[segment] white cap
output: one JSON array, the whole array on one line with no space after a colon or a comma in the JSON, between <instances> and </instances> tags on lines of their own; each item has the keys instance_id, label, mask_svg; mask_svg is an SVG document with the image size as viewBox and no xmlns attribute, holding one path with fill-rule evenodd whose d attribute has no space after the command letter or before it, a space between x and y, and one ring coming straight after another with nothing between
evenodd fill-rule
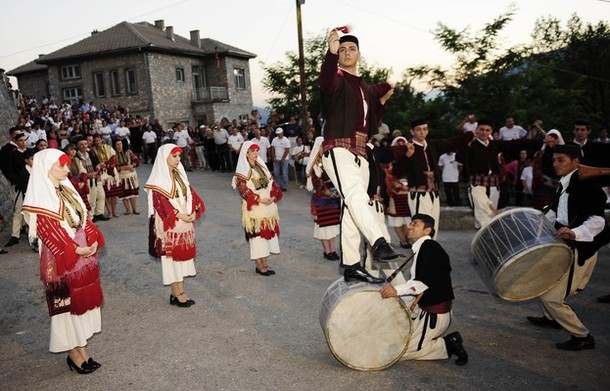
<instances>
[{"instance_id":1,"label":"white cap","mask_svg":"<svg viewBox=\"0 0 610 391\"><path fill-rule=\"evenodd\" d=\"M283 133L283 129L280 127L279 127L275 130L275 134L281 134Z\"/></svg>"}]
</instances>

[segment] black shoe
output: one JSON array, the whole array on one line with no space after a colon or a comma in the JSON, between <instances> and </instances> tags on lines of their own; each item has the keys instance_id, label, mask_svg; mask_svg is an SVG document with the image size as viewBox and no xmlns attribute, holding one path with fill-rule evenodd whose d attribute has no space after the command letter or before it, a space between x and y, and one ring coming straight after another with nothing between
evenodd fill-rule
<instances>
[{"instance_id":1,"label":"black shoe","mask_svg":"<svg viewBox=\"0 0 610 391\"><path fill-rule=\"evenodd\" d=\"M0 249L0 254L6 254L9 252L5 250L3 250L5 249Z\"/></svg>"},{"instance_id":2,"label":"black shoe","mask_svg":"<svg viewBox=\"0 0 610 391\"><path fill-rule=\"evenodd\" d=\"M463 365L467 364L468 360L468 355L462 344L462 338L459 332L454 332L443 337L445 341L446 346L449 356L455 355L459 358L454 362L458 365Z\"/></svg>"},{"instance_id":3,"label":"black shoe","mask_svg":"<svg viewBox=\"0 0 610 391\"><path fill-rule=\"evenodd\" d=\"M333 260L340 260L340 256L334 251L333 252L329 254L329 255L333 257Z\"/></svg>"},{"instance_id":4,"label":"black shoe","mask_svg":"<svg viewBox=\"0 0 610 391\"><path fill-rule=\"evenodd\" d=\"M10 247L19 243L19 238L12 236L11 237L7 243L6 242L5 247Z\"/></svg>"},{"instance_id":5,"label":"black shoe","mask_svg":"<svg viewBox=\"0 0 610 391\"><path fill-rule=\"evenodd\" d=\"M194 303L194 301L190 300L188 300L184 302L179 301L177 297L170 294L170 303L171 305L175 305L182 308L187 308L193 305Z\"/></svg>"},{"instance_id":6,"label":"black shoe","mask_svg":"<svg viewBox=\"0 0 610 391\"><path fill-rule=\"evenodd\" d=\"M95 215L92 220L93 222L100 221L106 221L110 220L110 218L105 216L106 215L101 214L99 215Z\"/></svg>"},{"instance_id":7,"label":"black shoe","mask_svg":"<svg viewBox=\"0 0 610 391\"><path fill-rule=\"evenodd\" d=\"M560 324L556 321L548 318L544 316L539 317L527 316L527 320L533 324L540 327L547 327L556 329L560 329L562 328Z\"/></svg>"},{"instance_id":8,"label":"black shoe","mask_svg":"<svg viewBox=\"0 0 610 391\"><path fill-rule=\"evenodd\" d=\"M559 349L563 350L576 351L586 349L593 349L595 346L594 338L589 334L585 337L578 337L572 336L570 340L561 343L557 343L556 346Z\"/></svg>"},{"instance_id":9,"label":"black shoe","mask_svg":"<svg viewBox=\"0 0 610 391\"><path fill-rule=\"evenodd\" d=\"M382 263L390 261L400 257L406 257L402 254L396 253L389 243L383 237L378 239L377 239L372 248L373 252L373 260L377 262L382 262Z\"/></svg>"},{"instance_id":10,"label":"black shoe","mask_svg":"<svg viewBox=\"0 0 610 391\"><path fill-rule=\"evenodd\" d=\"M263 268L266 270L264 271L261 270L256 267L255 268L256 273L265 276L270 276L275 274L275 272L269 268Z\"/></svg>"},{"instance_id":11,"label":"black shoe","mask_svg":"<svg viewBox=\"0 0 610 391\"><path fill-rule=\"evenodd\" d=\"M88 362L83 362L80 367L75 364L69 355L66 360L67 364L71 371L72 371L73 367L79 374L89 374L96 370L89 366Z\"/></svg>"},{"instance_id":12,"label":"black shoe","mask_svg":"<svg viewBox=\"0 0 610 391\"><path fill-rule=\"evenodd\" d=\"M327 253L325 252L324 251L323 256L326 260L333 261L337 259L333 255L333 253Z\"/></svg>"},{"instance_id":13,"label":"black shoe","mask_svg":"<svg viewBox=\"0 0 610 391\"><path fill-rule=\"evenodd\" d=\"M359 265L350 267L346 267L344 271L344 282L358 281L367 282L373 284L380 284L385 282L385 279L375 277L370 274L366 269Z\"/></svg>"},{"instance_id":14,"label":"black shoe","mask_svg":"<svg viewBox=\"0 0 610 391\"><path fill-rule=\"evenodd\" d=\"M87 362L88 366L95 370L101 367L101 364L97 362L90 357Z\"/></svg>"},{"instance_id":15,"label":"black shoe","mask_svg":"<svg viewBox=\"0 0 610 391\"><path fill-rule=\"evenodd\" d=\"M596 298L596 301L602 303L610 303L610 294L608 295L601 296ZM0 254L2 253L0 250Z\"/></svg>"}]
</instances>

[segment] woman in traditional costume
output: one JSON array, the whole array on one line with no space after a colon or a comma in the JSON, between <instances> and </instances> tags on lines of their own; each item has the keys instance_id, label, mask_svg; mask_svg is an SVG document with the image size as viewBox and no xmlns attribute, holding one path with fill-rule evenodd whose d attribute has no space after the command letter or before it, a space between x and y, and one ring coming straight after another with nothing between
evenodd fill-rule
<instances>
[{"instance_id":1,"label":"woman in traditional costume","mask_svg":"<svg viewBox=\"0 0 610 391\"><path fill-rule=\"evenodd\" d=\"M307 180L306 189L312 193L310 208L311 213L314 219L314 224L313 237L321 242L323 249L323 257L328 260L339 260L340 258L336 251L335 238L339 235L340 229L339 230L341 215L341 197L323 169L321 163L320 147L324 139L323 137L317 137L312 148L310 158L306 166L305 173Z\"/></svg>"},{"instance_id":2,"label":"woman in traditional costume","mask_svg":"<svg viewBox=\"0 0 610 391\"><path fill-rule=\"evenodd\" d=\"M408 203L409 189L407 185L406 178L399 178L393 175L393 165L390 163L384 166L385 174L385 179L386 193L388 197L388 205L385 209L385 213L388 221L387 225L393 227L399 239L401 248L410 248L407 238L407 232L411 219L411 215ZM392 141L391 146L402 146L407 144L406 138L399 136Z\"/></svg>"},{"instance_id":3,"label":"woman in traditional costume","mask_svg":"<svg viewBox=\"0 0 610 391\"><path fill-rule=\"evenodd\" d=\"M564 145L565 143L561 134L558 130L554 129L548 131L544 139L544 143L541 149L535 153L532 165L533 174L532 187L532 198L531 207L541 210L546 206L551 204L556 197L556 193L560 177L555 172L553 165L553 150L556 145Z\"/></svg>"},{"instance_id":4,"label":"woman in traditional costume","mask_svg":"<svg viewBox=\"0 0 610 391\"><path fill-rule=\"evenodd\" d=\"M87 341L93 334L101 331L101 308L103 297L99 276L97 249L104 245L104 236L88 217L86 207L78 193L68 179L70 159L65 153L55 149L46 149L35 154L32 171L23 205L23 209L29 221L29 238L39 238L40 274L45 287L49 313L51 317L50 352L70 351L66 361L70 370L74 369L80 374L88 374L100 367L99 363L92 359L86 349Z\"/></svg>"},{"instance_id":5,"label":"woman in traditional costume","mask_svg":"<svg viewBox=\"0 0 610 391\"><path fill-rule=\"evenodd\" d=\"M104 190L106 207L109 213L113 217L119 217L116 210L118 197L123 194L123 183L120 179L116 167L116 151L109 145L103 143L101 134L94 135L92 151L97 157L101 166L101 179Z\"/></svg>"},{"instance_id":6,"label":"woman in traditional costume","mask_svg":"<svg viewBox=\"0 0 610 391\"><path fill-rule=\"evenodd\" d=\"M92 209L88 201L88 197L90 190L88 183L88 179L87 172L80 159L76 157L77 152L75 144L69 144L64 148L64 152L71 158L71 160L68 166L69 170L68 178L81 197L85 205L88 212Z\"/></svg>"},{"instance_id":7,"label":"woman in traditional costume","mask_svg":"<svg viewBox=\"0 0 610 391\"><path fill-rule=\"evenodd\" d=\"M189 183L185 170L180 161L182 149L173 144L165 144L159 148L150 176L145 186L148 196L148 209L151 222L149 235L149 252L152 256L161 257L163 285L170 285L171 291L169 303L181 307L189 307L196 303L184 293L184 277L196 275L194 260L196 254L195 233L194 222L202 216L205 209L204 203Z\"/></svg>"},{"instance_id":8,"label":"woman in traditional costume","mask_svg":"<svg viewBox=\"0 0 610 391\"><path fill-rule=\"evenodd\" d=\"M276 254L280 252L278 239L280 231L277 203L282 197L282 191L273 179L271 174L266 165L258 154L260 147L251 141L247 141L242 146L232 183L232 187L238 191L242 198L242 224L245 230L245 234L250 246L250 259L256 262L255 272L260 275L269 276L276 273L267 265L267 258L272 253Z\"/></svg>"},{"instance_id":9,"label":"woman in traditional costume","mask_svg":"<svg viewBox=\"0 0 610 391\"><path fill-rule=\"evenodd\" d=\"M141 214L137 211L137 199L139 195L139 183L136 169L139 165L139 160L135 154L126 147L126 141L122 140L115 140L116 162L116 167L120 179L122 183L123 191L119 198L122 202L125 208L125 215L131 214L132 212L137 215Z\"/></svg>"}]
</instances>

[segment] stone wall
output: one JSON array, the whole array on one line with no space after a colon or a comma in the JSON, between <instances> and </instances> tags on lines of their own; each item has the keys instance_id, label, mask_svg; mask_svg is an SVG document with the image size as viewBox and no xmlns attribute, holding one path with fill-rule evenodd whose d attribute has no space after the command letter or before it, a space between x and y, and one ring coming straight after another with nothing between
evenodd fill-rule
<instances>
[{"instance_id":1,"label":"stone wall","mask_svg":"<svg viewBox=\"0 0 610 391\"><path fill-rule=\"evenodd\" d=\"M43 71L33 72L22 75L20 75L18 79L19 83L19 91L25 96L33 96L37 98L38 102L41 102L44 97L48 97L50 95L48 89L48 80L47 71L45 70Z\"/></svg>"},{"instance_id":2,"label":"stone wall","mask_svg":"<svg viewBox=\"0 0 610 391\"><path fill-rule=\"evenodd\" d=\"M0 146L5 145L9 140L9 129L17 123L18 116L15 102L12 94L9 90L5 80L4 70L0 68ZM8 191L9 183L0 172L0 214L3 218L3 221L0 221L0 230L4 227L5 223L10 222L13 212L12 200L10 199Z\"/></svg>"}]
</instances>

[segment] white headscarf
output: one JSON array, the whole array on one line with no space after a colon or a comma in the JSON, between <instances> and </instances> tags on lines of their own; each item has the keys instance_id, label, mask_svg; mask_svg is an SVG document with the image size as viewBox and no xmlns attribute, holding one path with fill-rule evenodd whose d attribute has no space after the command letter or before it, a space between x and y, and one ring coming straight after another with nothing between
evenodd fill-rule
<instances>
[{"instance_id":1,"label":"white headscarf","mask_svg":"<svg viewBox=\"0 0 610 391\"><path fill-rule=\"evenodd\" d=\"M556 129L552 129L547 132L547 136L550 135L556 135L558 139L557 145L565 145L565 142L560 132ZM546 144L543 144L541 150L543 150L546 148Z\"/></svg>"},{"instance_id":2,"label":"white headscarf","mask_svg":"<svg viewBox=\"0 0 610 391\"><path fill-rule=\"evenodd\" d=\"M27 212L26 217L29 221L29 238L37 238L36 231L37 214L41 214L62 221L62 225L72 238L75 230L65 223L63 217L66 206L58 194L56 189L49 176L49 173L52 167L65 153L57 149L50 148L39 151L34 155L34 159L25 197L23 202L22 211ZM72 192L75 199L80 203L81 209L86 212L86 207L77 191L67 177L59 183L60 185ZM79 225L84 226L86 222L86 216L83 215Z\"/></svg>"},{"instance_id":3,"label":"white headscarf","mask_svg":"<svg viewBox=\"0 0 610 391\"><path fill-rule=\"evenodd\" d=\"M317 158L321 151L321 147L324 137L320 136L315 139L307 166L306 165L305 173L307 177L306 188L309 192L313 191L313 185L311 175L315 175L321 177L322 173L322 169L316 164L318 160Z\"/></svg>"},{"instance_id":4,"label":"white headscarf","mask_svg":"<svg viewBox=\"0 0 610 391\"><path fill-rule=\"evenodd\" d=\"M400 140L404 141L406 143L408 142L406 138L402 136L397 136L399 137L394 138L391 144L391 146L395 146L398 142Z\"/></svg>"},{"instance_id":5,"label":"white headscarf","mask_svg":"<svg viewBox=\"0 0 610 391\"><path fill-rule=\"evenodd\" d=\"M182 180L186 186L187 192L187 210L182 210L174 199L176 190L175 181L171 174L172 169L167 164L167 159L174 149L179 147L174 144L169 143L163 145L158 149L154 164L150 175L144 187L148 194L149 217L154 215L153 196L153 190L158 192L165 196L170 202L177 209L182 213L188 214L192 213L192 196L190 188L190 184L187 177L186 172L181 161L176 168Z\"/></svg>"},{"instance_id":6,"label":"white headscarf","mask_svg":"<svg viewBox=\"0 0 610 391\"><path fill-rule=\"evenodd\" d=\"M237 177L241 178L247 181L250 179L251 173L251 167L249 161L248 163L247 154L248 150L254 145L259 146L251 141L247 141L242 145L236 168L235 174L232 179L232 186L235 190L237 186ZM271 174L268 169L265 163L259 155L257 158L257 163L263 171L268 178L271 178Z\"/></svg>"}]
</instances>

